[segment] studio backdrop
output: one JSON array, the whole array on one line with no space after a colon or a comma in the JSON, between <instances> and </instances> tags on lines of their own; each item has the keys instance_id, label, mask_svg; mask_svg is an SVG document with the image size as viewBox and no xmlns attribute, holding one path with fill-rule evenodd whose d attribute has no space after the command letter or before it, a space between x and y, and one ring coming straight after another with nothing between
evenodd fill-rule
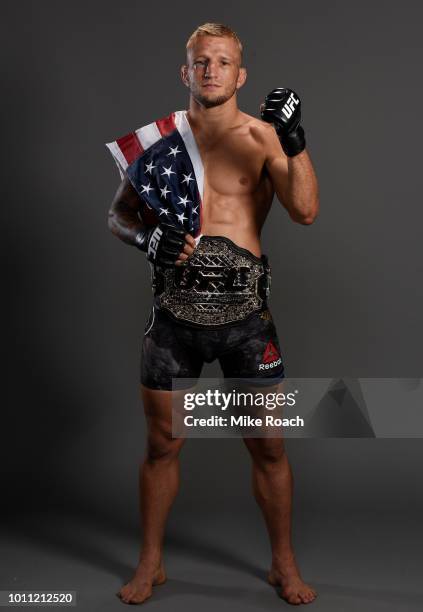
<instances>
[{"instance_id":1,"label":"studio backdrop","mask_svg":"<svg viewBox=\"0 0 423 612\"><path fill-rule=\"evenodd\" d=\"M406 409L407 390L419 389L422 373L423 298L421 128L422 85L421 8L417 2L342 3L331 1L274 4L270 15L261 3L215 2L208 6L192 2L173 3L95 2L23 2L3 7L2 31L3 253L4 267L3 292L10 305L5 321L6 398L2 426L2 510L11 522L49 512L58 518L74 514L137 533L137 468L145 446L145 426L139 391L140 347L152 300L150 273L144 254L114 238L107 226L108 210L121 178L105 144L169 113L187 108L188 97L179 75L188 35L204 21L222 21L236 30L244 44L248 80L237 96L240 109L257 117L262 99L273 87L288 86L300 94L307 145L319 181L321 213L313 225L294 224L276 198L262 234L262 247L272 266L271 306L289 377L327 379L337 402L350 401L348 410L364 409L366 398L352 402L360 379L412 379L395 410ZM380 435L375 424L354 436L340 430L286 441L295 477L295 517L312 516L312 526L329 517L392 517L398 523L410 522L422 512L422 492L415 479L423 458L422 430L416 419L398 435ZM238 520L248 529L264 535L250 491L249 457L238 439L189 440L182 453L182 490L171 516L169 529L175 540L217 523L229 534ZM203 376L219 376L219 367L214 363L204 367Z\"/></svg>"}]
</instances>

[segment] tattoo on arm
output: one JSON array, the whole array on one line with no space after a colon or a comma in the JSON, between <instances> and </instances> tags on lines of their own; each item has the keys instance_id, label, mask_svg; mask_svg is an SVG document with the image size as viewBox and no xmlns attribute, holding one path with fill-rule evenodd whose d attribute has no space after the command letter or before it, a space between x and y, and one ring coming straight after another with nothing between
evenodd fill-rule
<instances>
[{"instance_id":1,"label":"tattoo on arm","mask_svg":"<svg viewBox=\"0 0 423 612\"><path fill-rule=\"evenodd\" d=\"M111 205L108 216L108 225L111 232L127 244L136 245L137 243L136 236L146 228L140 217L141 200L127 177L125 177L122 182L117 191Z\"/></svg>"}]
</instances>

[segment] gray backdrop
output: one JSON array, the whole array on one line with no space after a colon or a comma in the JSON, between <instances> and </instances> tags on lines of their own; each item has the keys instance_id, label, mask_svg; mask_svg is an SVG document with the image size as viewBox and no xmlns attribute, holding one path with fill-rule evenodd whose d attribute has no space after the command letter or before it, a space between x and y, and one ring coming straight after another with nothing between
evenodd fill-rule
<instances>
[{"instance_id":1,"label":"gray backdrop","mask_svg":"<svg viewBox=\"0 0 423 612\"><path fill-rule=\"evenodd\" d=\"M19 2L2 6L2 100L4 298L11 298L5 319L7 400L3 408L1 459L5 546L9 562L0 575L0 588L72 588L81 592L81 606L119 609L112 593L129 574L137 555L137 463L143 453L145 429L138 392L140 344L151 299L148 268L142 255L114 238L107 229L107 212L120 178L104 143L188 105L187 91L178 78L187 36L204 21L221 21L236 29L244 43L248 80L238 97L241 109L256 116L264 95L275 86L290 86L301 96L308 147L320 182L321 214L313 226L295 225L275 199L263 236L263 248L270 258L274 277L271 305L290 377L421 377L423 305L421 235L422 215L421 127L422 87L421 8L418 2L281 2L145 3L131 2ZM294 538L305 577L318 586L321 596L313 609L413 609L419 602L414 539L423 496L417 480L423 455L421 440L335 440L290 440L287 445L296 480ZM175 578L150 605L161 609L171 600L189 609L221 607L232 611L238 603L257 609L282 605L260 580L270 558L264 528L251 494L249 460L239 440L189 440L182 455L182 490L169 522L169 564ZM241 584L243 575L257 582L257 591ZM209 365L203 372L211 376L219 370Z\"/></svg>"}]
</instances>

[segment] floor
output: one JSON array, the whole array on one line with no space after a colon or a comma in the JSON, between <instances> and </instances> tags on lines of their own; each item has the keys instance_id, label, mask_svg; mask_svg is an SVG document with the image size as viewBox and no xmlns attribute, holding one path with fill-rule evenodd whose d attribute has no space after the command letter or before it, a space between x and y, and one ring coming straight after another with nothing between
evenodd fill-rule
<instances>
[{"instance_id":1,"label":"floor","mask_svg":"<svg viewBox=\"0 0 423 612\"><path fill-rule=\"evenodd\" d=\"M423 589L421 581L421 555L418 542L423 540L419 521L372 516L330 517L297 517L294 533L296 555L304 578L316 588L319 595L310 608L316 612L377 612L423 610ZM137 553L136 529L102 518L60 514L52 515L31 513L31 516L3 522L1 531L2 549L1 590L76 590L77 608L80 612L124 610L124 604L114 595L122 583L129 578ZM238 610L277 610L290 608L265 581L269 552L265 533L260 523L245 517L225 516L223 508L221 517L211 516L172 522L167 537L165 560L168 577L167 583L154 589L153 597L144 605L150 610L174 610L234 612Z\"/></svg>"}]
</instances>

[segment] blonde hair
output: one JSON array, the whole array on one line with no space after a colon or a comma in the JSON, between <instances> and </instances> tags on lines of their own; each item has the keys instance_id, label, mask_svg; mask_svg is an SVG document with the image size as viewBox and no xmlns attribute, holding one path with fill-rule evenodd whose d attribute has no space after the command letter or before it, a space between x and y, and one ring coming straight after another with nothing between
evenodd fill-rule
<instances>
[{"instance_id":1,"label":"blonde hair","mask_svg":"<svg viewBox=\"0 0 423 612\"><path fill-rule=\"evenodd\" d=\"M230 28L229 27L219 23L206 23L196 28L189 38L186 44L187 54L195 39L200 36L205 36L228 37L232 38L237 44L240 52L241 60L242 61L243 50L243 46L240 40L235 31Z\"/></svg>"}]
</instances>

